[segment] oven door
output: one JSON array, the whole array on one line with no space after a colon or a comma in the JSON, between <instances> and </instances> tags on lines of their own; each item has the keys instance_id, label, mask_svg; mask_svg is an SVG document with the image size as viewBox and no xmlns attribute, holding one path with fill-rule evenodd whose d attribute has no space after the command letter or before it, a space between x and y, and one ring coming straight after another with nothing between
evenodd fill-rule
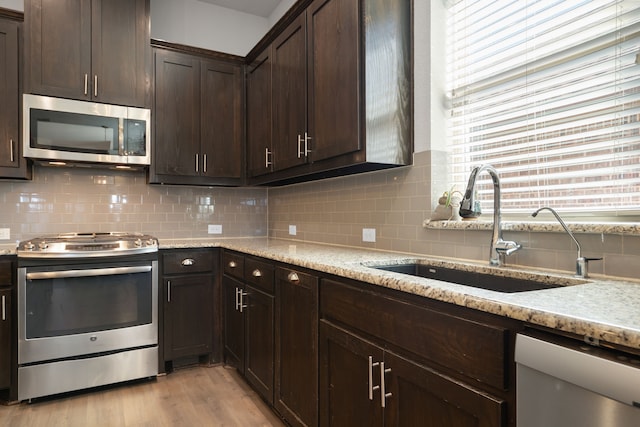
<instances>
[{"instance_id":1,"label":"oven door","mask_svg":"<svg viewBox=\"0 0 640 427\"><path fill-rule=\"evenodd\" d=\"M146 261L114 263L69 264L60 266L20 267L18 273L18 364L26 364L157 345L158 341L157 312L157 260Z\"/></svg>"}]
</instances>

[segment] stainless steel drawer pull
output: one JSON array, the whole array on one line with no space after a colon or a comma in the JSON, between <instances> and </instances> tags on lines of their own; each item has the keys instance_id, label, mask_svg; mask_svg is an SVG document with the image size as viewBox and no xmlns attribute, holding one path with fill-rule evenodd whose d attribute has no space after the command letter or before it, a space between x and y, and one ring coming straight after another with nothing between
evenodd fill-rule
<instances>
[{"instance_id":1,"label":"stainless steel drawer pull","mask_svg":"<svg viewBox=\"0 0 640 427\"><path fill-rule=\"evenodd\" d=\"M203 172L206 173L207 173L207 153L203 154Z\"/></svg>"},{"instance_id":2,"label":"stainless steel drawer pull","mask_svg":"<svg viewBox=\"0 0 640 427\"><path fill-rule=\"evenodd\" d=\"M167 302L171 302L171 281L167 281Z\"/></svg>"},{"instance_id":3,"label":"stainless steel drawer pull","mask_svg":"<svg viewBox=\"0 0 640 427\"><path fill-rule=\"evenodd\" d=\"M369 367L368 371L369 377L369 400L373 400L373 396L374 390L376 390L380 389L380 385L374 386L373 385L373 368L379 365L381 363L379 362L373 362L373 357L369 355L368 359L368 363Z\"/></svg>"},{"instance_id":4,"label":"stainless steel drawer pull","mask_svg":"<svg viewBox=\"0 0 640 427\"><path fill-rule=\"evenodd\" d=\"M289 281L290 282L295 284L299 283L300 280L298 275L294 272L290 272L287 277Z\"/></svg>"},{"instance_id":5,"label":"stainless steel drawer pull","mask_svg":"<svg viewBox=\"0 0 640 427\"><path fill-rule=\"evenodd\" d=\"M195 264L195 260L191 258L186 258L181 261L181 265L184 266L191 266Z\"/></svg>"},{"instance_id":6,"label":"stainless steel drawer pull","mask_svg":"<svg viewBox=\"0 0 640 427\"><path fill-rule=\"evenodd\" d=\"M14 140L12 139L10 139L10 161L11 163L15 162L14 147Z\"/></svg>"},{"instance_id":7,"label":"stainless steel drawer pull","mask_svg":"<svg viewBox=\"0 0 640 427\"><path fill-rule=\"evenodd\" d=\"M84 76L84 95L88 95L88 74L85 73Z\"/></svg>"},{"instance_id":8,"label":"stainless steel drawer pull","mask_svg":"<svg viewBox=\"0 0 640 427\"><path fill-rule=\"evenodd\" d=\"M237 263L234 261L230 261L228 264L229 268L235 268L237 267Z\"/></svg>"},{"instance_id":9,"label":"stainless steel drawer pull","mask_svg":"<svg viewBox=\"0 0 640 427\"><path fill-rule=\"evenodd\" d=\"M6 296L4 295L2 295L2 321L5 321L6 319Z\"/></svg>"},{"instance_id":10,"label":"stainless steel drawer pull","mask_svg":"<svg viewBox=\"0 0 640 427\"><path fill-rule=\"evenodd\" d=\"M96 75L94 75L94 97L98 97L98 76Z\"/></svg>"},{"instance_id":11,"label":"stainless steel drawer pull","mask_svg":"<svg viewBox=\"0 0 640 427\"><path fill-rule=\"evenodd\" d=\"M199 172L199 155L197 152L195 155L195 172Z\"/></svg>"},{"instance_id":12,"label":"stainless steel drawer pull","mask_svg":"<svg viewBox=\"0 0 640 427\"><path fill-rule=\"evenodd\" d=\"M261 271L258 269L256 269L252 272L252 276L255 277L261 277L262 275Z\"/></svg>"}]
</instances>

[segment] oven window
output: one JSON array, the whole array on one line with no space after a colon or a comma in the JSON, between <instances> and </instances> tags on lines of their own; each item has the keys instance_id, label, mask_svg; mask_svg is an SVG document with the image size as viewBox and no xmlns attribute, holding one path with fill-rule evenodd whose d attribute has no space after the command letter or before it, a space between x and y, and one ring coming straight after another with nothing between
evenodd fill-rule
<instances>
[{"instance_id":1,"label":"oven window","mask_svg":"<svg viewBox=\"0 0 640 427\"><path fill-rule=\"evenodd\" d=\"M26 338L29 339L87 333L148 324L152 323L152 273L146 272L93 276L49 278L26 281Z\"/></svg>"}]
</instances>

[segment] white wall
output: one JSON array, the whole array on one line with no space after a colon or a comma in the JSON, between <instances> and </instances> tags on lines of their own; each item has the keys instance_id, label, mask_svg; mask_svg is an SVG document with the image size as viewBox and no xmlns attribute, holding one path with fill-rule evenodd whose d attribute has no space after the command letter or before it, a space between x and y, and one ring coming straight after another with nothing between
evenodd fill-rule
<instances>
[{"instance_id":1,"label":"white wall","mask_svg":"<svg viewBox=\"0 0 640 427\"><path fill-rule=\"evenodd\" d=\"M151 0L151 37L177 43L214 50L227 53L245 56L266 33L295 2L295 0L282 0L280 4L268 19L261 17L236 11L195 0ZM24 0L0 0L0 7L24 12Z\"/></svg>"},{"instance_id":2,"label":"white wall","mask_svg":"<svg viewBox=\"0 0 640 427\"><path fill-rule=\"evenodd\" d=\"M24 10L24 1L22 0L0 0L0 7L19 11L23 12Z\"/></svg>"},{"instance_id":3,"label":"white wall","mask_svg":"<svg viewBox=\"0 0 640 427\"><path fill-rule=\"evenodd\" d=\"M196 0L151 0L151 37L167 41L238 55L245 56L270 28L268 19L209 4Z\"/></svg>"}]
</instances>

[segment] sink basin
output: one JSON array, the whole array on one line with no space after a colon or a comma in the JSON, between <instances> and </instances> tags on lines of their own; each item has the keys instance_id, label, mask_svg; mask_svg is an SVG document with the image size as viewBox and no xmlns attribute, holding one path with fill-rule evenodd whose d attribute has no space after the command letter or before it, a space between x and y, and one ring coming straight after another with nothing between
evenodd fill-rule
<instances>
[{"instance_id":1,"label":"sink basin","mask_svg":"<svg viewBox=\"0 0 640 427\"><path fill-rule=\"evenodd\" d=\"M369 266L372 268L400 273L414 276L427 278L494 291L508 293L514 293L557 288L564 285L554 284L526 279L499 276L490 274L439 267L418 263L408 263L406 264L380 265Z\"/></svg>"}]
</instances>

